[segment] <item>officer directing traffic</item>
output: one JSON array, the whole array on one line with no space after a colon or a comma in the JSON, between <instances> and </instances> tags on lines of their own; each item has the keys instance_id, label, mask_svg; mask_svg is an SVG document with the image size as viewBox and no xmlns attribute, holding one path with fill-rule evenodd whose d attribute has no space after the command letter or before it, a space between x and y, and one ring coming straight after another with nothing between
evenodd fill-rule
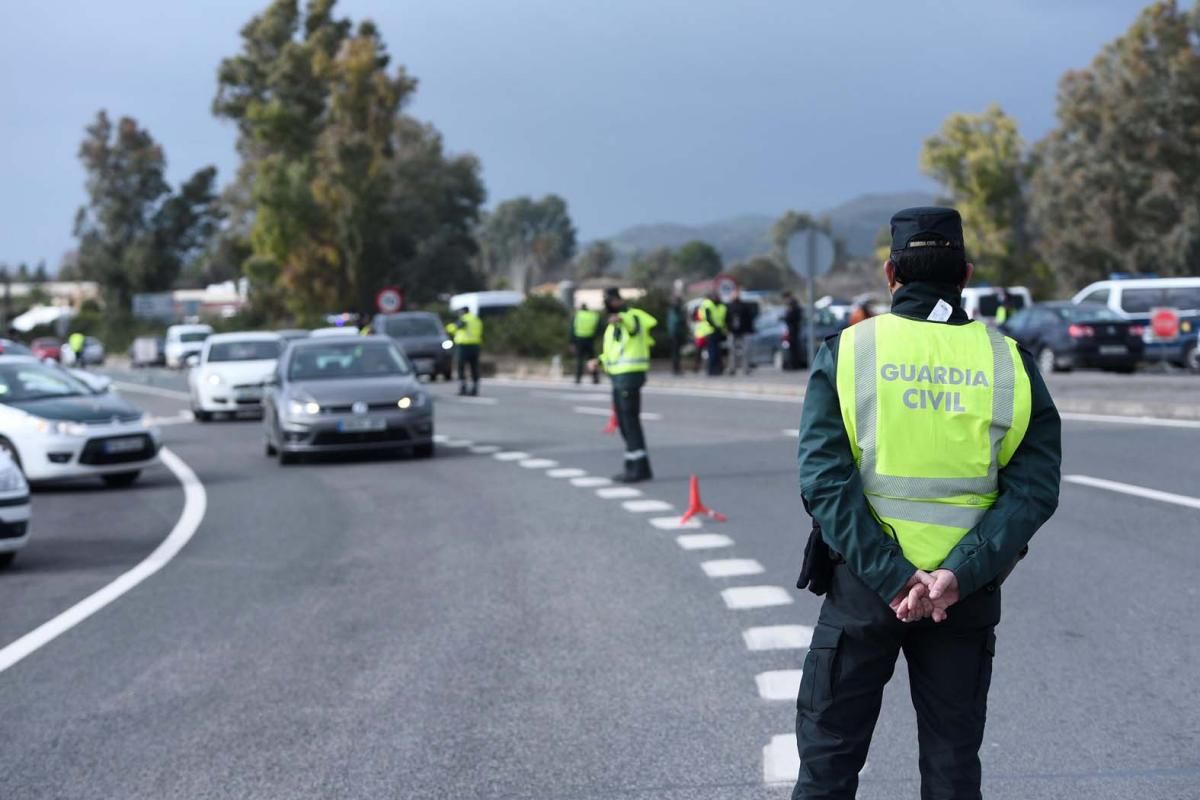
<instances>
[{"instance_id":1,"label":"officer directing traffic","mask_svg":"<svg viewBox=\"0 0 1200 800\"><path fill-rule=\"evenodd\" d=\"M456 309L457 317L456 321L446 326L446 330L452 335L457 352L458 363L459 395L478 395L480 372L480 354L483 338L483 321L464 306ZM466 376L469 367L471 382L469 389Z\"/></svg>"},{"instance_id":2,"label":"officer directing traffic","mask_svg":"<svg viewBox=\"0 0 1200 800\"><path fill-rule=\"evenodd\" d=\"M575 383L580 384L586 365L591 375L593 384L599 383L599 375L594 363L595 351L594 343L600 320L600 313L590 310L585 302L574 313L571 323L571 339L576 358L575 369Z\"/></svg>"},{"instance_id":3,"label":"officer directing traffic","mask_svg":"<svg viewBox=\"0 0 1200 800\"><path fill-rule=\"evenodd\" d=\"M891 313L866 319L825 343L814 360L802 414L799 455L802 495L815 524L798 586L826 595L804 665L797 704L797 736L801 767L792 798L853 799L887 685L899 653L904 651L917 720L923 800L968 800L981 797L980 751L1001 601L1000 584L1024 554L1027 543L1058 506L1061 452L1059 415L1030 356L996 330L966 318L960 296L974 269L966 258L960 214L946 207L902 210L891 219L891 255L883 270L894 299Z\"/></svg>"},{"instance_id":4,"label":"officer directing traffic","mask_svg":"<svg viewBox=\"0 0 1200 800\"><path fill-rule=\"evenodd\" d=\"M633 483L653 479L640 418L641 390L645 383L653 342L649 332L658 323L654 317L641 309L627 307L617 288L607 288L604 293L604 304L609 316L603 339L603 347L599 360L610 377L613 394L613 406L625 445L624 470L613 478L616 482Z\"/></svg>"}]
</instances>

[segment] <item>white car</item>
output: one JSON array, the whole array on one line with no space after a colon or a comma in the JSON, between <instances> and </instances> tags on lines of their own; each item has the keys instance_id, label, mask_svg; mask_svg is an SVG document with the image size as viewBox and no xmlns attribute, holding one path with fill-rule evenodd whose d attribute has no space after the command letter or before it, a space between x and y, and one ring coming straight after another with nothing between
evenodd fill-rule
<instances>
[{"instance_id":1,"label":"white car","mask_svg":"<svg viewBox=\"0 0 1200 800\"><path fill-rule=\"evenodd\" d=\"M273 372L284 344L282 338L275 333L247 332L212 335L205 341L197 363L190 371L188 377L191 407L197 421L206 422L217 413L232 413L261 410L264 385Z\"/></svg>"},{"instance_id":2,"label":"white car","mask_svg":"<svg viewBox=\"0 0 1200 800\"><path fill-rule=\"evenodd\" d=\"M105 391L98 391L58 366L45 364L28 356L0 356L0 450L5 450L31 483L92 476L100 477L109 486L128 486L134 483L142 471L157 460L161 444L160 433L143 412L118 395Z\"/></svg>"},{"instance_id":3,"label":"white car","mask_svg":"<svg viewBox=\"0 0 1200 800\"><path fill-rule=\"evenodd\" d=\"M196 355L200 353L205 341L213 332L212 327L206 324L182 324L170 326L165 334L164 355L167 367L174 369L180 369L184 367L189 356Z\"/></svg>"},{"instance_id":4,"label":"white car","mask_svg":"<svg viewBox=\"0 0 1200 800\"><path fill-rule=\"evenodd\" d=\"M30 494L28 485L20 470L7 453L0 451L0 568L7 567L28 541L31 515Z\"/></svg>"},{"instance_id":5,"label":"white car","mask_svg":"<svg viewBox=\"0 0 1200 800\"><path fill-rule=\"evenodd\" d=\"M348 336L356 336L360 334L360 331L352 325L344 326L331 326L314 329L309 334L310 337Z\"/></svg>"}]
</instances>

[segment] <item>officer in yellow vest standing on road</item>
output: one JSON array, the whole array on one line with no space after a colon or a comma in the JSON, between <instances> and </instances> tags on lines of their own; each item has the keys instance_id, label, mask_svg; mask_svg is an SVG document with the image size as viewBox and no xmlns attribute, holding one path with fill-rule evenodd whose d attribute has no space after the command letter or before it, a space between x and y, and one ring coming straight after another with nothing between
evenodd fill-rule
<instances>
[{"instance_id":1,"label":"officer in yellow vest standing on road","mask_svg":"<svg viewBox=\"0 0 1200 800\"><path fill-rule=\"evenodd\" d=\"M447 331L451 334L456 347L458 362L458 377L460 382L459 395L478 395L480 367L480 353L483 340L483 322L465 306L455 310L458 315L457 321L446 326ZM469 390L466 378L468 366L471 374L471 384Z\"/></svg>"},{"instance_id":2,"label":"officer in yellow vest standing on road","mask_svg":"<svg viewBox=\"0 0 1200 800\"><path fill-rule=\"evenodd\" d=\"M593 364L595 355L595 337L599 326L600 316L599 312L591 311L585 303L575 312L572 321L572 344L576 355L575 383L579 385L586 365ZM593 366L589 369L593 384L599 383L599 370Z\"/></svg>"},{"instance_id":3,"label":"officer in yellow vest standing on road","mask_svg":"<svg viewBox=\"0 0 1200 800\"><path fill-rule=\"evenodd\" d=\"M608 288L604 294L604 304L608 315L608 324L604 332L603 349L599 359L612 382L614 408L625 445L624 470L613 478L616 482L631 483L649 480L653 478L640 419L641 390L645 383L653 342L649 332L658 322L653 316L640 309L627 307L616 288Z\"/></svg>"},{"instance_id":4,"label":"officer in yellow vest standing on road","mask_svg":"<svg viewBox=\"0 0 1200 800\"><path fill-rule=\"evenodd\" d=\"M727 306L721 302L715 288L699 307L700 319L696 327L697 337L704 339L708 359L707 372L708 376L718 376L723 374L722 353L722 345L726 337L727 329Z\"/></svg>"},{"instance_id":5,"label":"officer in yellow vest standing on road","mask_svg":"<svg viewBox=\"0 0 1200 800\"><path fill-rule=\"evenodd\" d=\"M892 313L865 320L827 341L814 359L801 421L799 458L802 495L815 524L798 586L826 595L803 668L797 704L797 736L801 770L792 798L854 799L886 685L903 650L917 721L922 800L976 800L981 797L980 750L1001 605L1000 584L1025 552L1028 541L1058 506L1061 453L1059 416L1031 357L996 330L966 318L960 294L971 277L959 214L950 208L915 208L898 212L891 220L891 255L883 270L893 296Z\"/></svg>"}]
</instances>

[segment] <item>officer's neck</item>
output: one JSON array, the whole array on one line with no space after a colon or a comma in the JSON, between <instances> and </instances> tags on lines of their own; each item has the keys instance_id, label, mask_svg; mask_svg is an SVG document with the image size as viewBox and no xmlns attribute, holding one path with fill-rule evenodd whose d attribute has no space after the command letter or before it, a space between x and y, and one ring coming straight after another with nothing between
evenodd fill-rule
<instances>
[{"instance_id":1,"label":"officer's neck","mask_svg":"<svg viewBox=\"0 0 1200 800\"><path fill-rule=\"evenodd\" d=\"M947 321L951 324L963 324L970 321L962 307L961 288L952 284L916 282L900 285L892 295L892 313L914 319L927 320L940 300L951 307L952 313Z\"/></svg>"}]
</instances>

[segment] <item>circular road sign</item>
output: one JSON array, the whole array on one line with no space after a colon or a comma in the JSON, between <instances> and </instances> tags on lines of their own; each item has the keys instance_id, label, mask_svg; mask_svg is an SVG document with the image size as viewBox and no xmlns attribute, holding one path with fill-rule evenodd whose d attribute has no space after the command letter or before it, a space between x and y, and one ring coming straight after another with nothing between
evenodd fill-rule
<instances>
[{"instance_id":1,"label":"circular road sign","mask_svg":"<svg viewBox=\"0 0 1200 800\"><path fill-rule=\"evenodd\" d=\"M732 275L724 274L719 274L714 279L714 284L718 296L722 303L728 304L733 300L738 288L738 284L736 280Z\"/></svg>"},{"instance_id":2,"label":"circular road sign","mask_svg":"<svg viewBox=\"0 0 1200 800\"><path fill-rule=\"evenodd\" d=\"M1156 338L1163 339L1173 339L1179 334L1179 316L1176 310L1168 308L1157 308L1152 311L1151 318L1151 328Z\"/></svg>"},{"instance_id":3,"label":"circular road sign","mask_svg":"<svg viewBox=\"0 0 1200 800\"><path fill-rule=\"evenodd\" d=\"M814 252L815 261L811 268L814 277L819 277L829 272L833 265L835 256L834 242L826 232L810 230L796 232L788 242L785 253L788 264L793 272L806 276L810 273L809 254L809 236L816 236Z\"/></svg>"},{"instance_id":4,"label":"circular road sign","mask_svg":"<svg viewBox=\"0 0 1200 800\"><path fill-rule=\"evenodd\" d=\"M376 302L378 310L382 313L392 313L401 310L404 304L404 295L403 290L395 287L388 287L379 291L376 296Z\"/></svg>"}]
</instances>

